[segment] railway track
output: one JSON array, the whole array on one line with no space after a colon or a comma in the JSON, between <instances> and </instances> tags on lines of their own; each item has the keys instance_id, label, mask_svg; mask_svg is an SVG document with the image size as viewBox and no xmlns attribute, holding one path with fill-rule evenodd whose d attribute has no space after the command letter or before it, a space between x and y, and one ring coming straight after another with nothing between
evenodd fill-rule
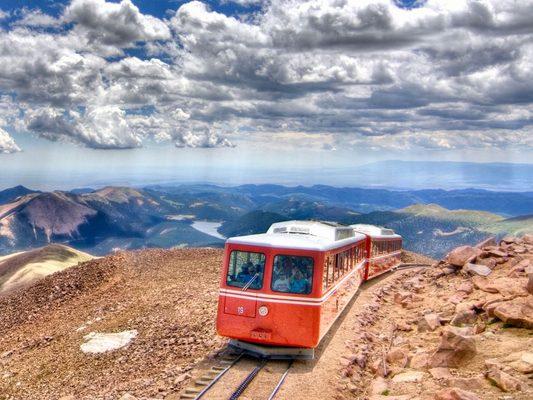
<instances>
[{"instance_id":1,"label":"railway track","mask_svg":"<svg viewBox=\"0 0 533 400\"><path fill-rule=\"evenodd\" d=\"M180 396L180 400L223 399L236 400L247 391L252 383L261 372L266 368L272 365L276 365L278 370L280 363L284 365L278 373L279 377L275 382L275 386L272 389L270 378L265 380L271 386L267 391L263 389L260 397L255 390L253 398L258 399L273 400L283 384L293 364L293 360L279 361L281 360L253 359L245 355L244 352L236 353L230 353L228 348L219 358L216 365L213 366L194 381L193 385L185 389ZM232 370L245 361L252 365L245 366L239 371L238 375L242 375L243 369L245 373L244 377L237 377L237 384L234 384L231 394L224 396L219 395L215 396L211 396L213 388ZM412 263L402 263L383 275L389 275L397 271L413 268L421 268L430 267L430 264ZM362 288L359 292L366 289Z\"/></svg>"},{"instance_id":2,"label":"railway track","mask_svg":"<svg viewBox=\"0 0 533 400\"><path fill-rule=\"evenodd\" d=\"M244 353L238 353L236 354L226 355L222 356L216 365L212 367L199 378L194 381L194 385L189 387L180 395L180 399L187 400L214 399L224 399L235 400L244 395L252 383L265 369L279 369L279 364L284 364L283 369L273 387L271 377L265 377L264 381L269 383L271 387L260 391L262 396L258 397L258 393L255 389L253 399L258 399L273 400L281 387L292 365L292 360L284 361L261 359L253 359L244 355ZM238 380L237 384L232 385L232 389L227 391L232 393L224 396L213 394L213 389L216 384L229 375L230 370L238 370L235 373ZM226 383L226 386L231 385L231 381ZM245 377L241 376L244 371ZM235 368L238 366L242 368Z\"/></svg>"}]
</instances>

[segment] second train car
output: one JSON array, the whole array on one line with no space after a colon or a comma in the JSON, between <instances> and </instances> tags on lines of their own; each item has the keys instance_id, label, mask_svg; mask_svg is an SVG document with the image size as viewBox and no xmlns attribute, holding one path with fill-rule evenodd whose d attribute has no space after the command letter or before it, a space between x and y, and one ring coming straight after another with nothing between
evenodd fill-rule
<instances>
[{"instance_id":1,"label":"second train car","mask_svg":"<svg viewBox=\"0 0 533 400\"><path fill-rule=\"evenodd\" d=\"M233 339L233 345L258 352L264 355L289 354L291 348L304 358L312 358L313 351L357 291L361 283L391 269L400 263L402 238L389 229L368 225L357 225L347 226L329 222L307 221L287 221L273 224L266 233L230 238L226 241L221 279L217 320L217 330L220 335Z\"/></svg>"}]
</instances>

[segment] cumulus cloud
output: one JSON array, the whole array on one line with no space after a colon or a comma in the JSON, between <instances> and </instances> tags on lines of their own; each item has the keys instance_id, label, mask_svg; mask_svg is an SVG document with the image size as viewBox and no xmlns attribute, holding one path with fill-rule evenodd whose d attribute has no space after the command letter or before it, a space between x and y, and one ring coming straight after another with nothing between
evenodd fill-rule
<instances>
[{"instance_id":1,"label":"cumulus cloud","mask_svg":"<svg viewBox=\"0 0 533 400\"><path fill-rule=\"evenodd\" d=\"M119 3L113 3L102 0L73 0L65 11L65 21L76 23L78 27L84 30L90 41L97 41L108 45L127 46L138 41L166 40L170 38L169 28L159 19L149 15L142 14L136 6L129 0L123 0Z\"/></svg>"},{"instance_id":2,"label":"cumulus cloud","mask_svg":"<svg viewBox=\"0 0 533 400\"><path fill-rule=\"evenodd\" d=\"M533 1L492 0L462 1L426 0L407 10L390 0L339 1L335 0L236 0L241 5L254 5L250 14L227 15L197 0L180 4L163 19L143 13L129 0L110 2L103 0L72 0L57 18L37 10L20 12L8 28L0 32L0 96L9 97L22 118L21 128L51 140L70 141L94 148L135 148L150 140L173 143L177 147L209 147L232 146L240 140L254 140L262 134L293 146L295 133L315 147L317 141L328 138L323 150L353 146L387 147L400 151L408 147L454 149L482 146L494 147L531 145L526 137L533 124L532 108L533 96Z\"/></svg>"},{"instance_id":3,"label":"cumulus cloud","mask_svg":"<svg viewBox=\"0 0 533 400\"><path fill-rule=\"evenodd\" d=\"M21 151L21 150L10 135L4 130L0 127L0 154L4 153L5 154L9 153L13 153Z\"/></svg>"}]
</instances>

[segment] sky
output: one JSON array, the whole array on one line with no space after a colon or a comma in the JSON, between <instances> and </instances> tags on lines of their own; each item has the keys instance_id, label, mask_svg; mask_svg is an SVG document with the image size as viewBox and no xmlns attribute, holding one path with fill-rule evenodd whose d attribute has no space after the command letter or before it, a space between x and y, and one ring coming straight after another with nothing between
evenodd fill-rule
<instances>
[{"instance_id":1,"label":"sky","mask_svg":"<svg viewBox=\"0 0 533 400\"><path fill-rule=\"evenodd\" d=\"M107 1L103 0L41 1L1 0L0 5L0 186L13 184L84 186L96 182L151 181L170 179L237 182L260 180L310 180L310 171L332 168L354 171L362 164L388 159L411 160L529 163L533 160L532 108L533 92L533 1L493 0L466 1L304 0L142 1L137 0Z\"/></svg>"}]
</instances>

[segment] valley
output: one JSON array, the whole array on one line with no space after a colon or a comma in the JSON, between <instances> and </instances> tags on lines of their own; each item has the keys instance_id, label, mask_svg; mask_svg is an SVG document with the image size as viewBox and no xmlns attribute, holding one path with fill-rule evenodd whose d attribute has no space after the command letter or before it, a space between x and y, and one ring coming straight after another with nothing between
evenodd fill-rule
<instances>
[{"instance_id":1,"label":"valley","mask_svg":"<svg viewBox=\"0 0 533 400\"><path fill-rule=\"evenodd\" d=\"M347 224L366 223L386 226L393 229L403 236L405 248L439 257L458 244L475 243L490 235L521 234L533 232L533 192L495 192L471 189L459 190L412 190L396 191L381 189L341 188L322 185L289 187L277 185L245 185L232 187L199 184L170 186L155 185L142 188L119 187L47 192L34 191L21 186L0 191L0 255L44 246L50 243L62 243L92 254L100 256L116 251L151 248L222 247L225 237L264 232L272 223L290 219L308 219L336 221Z\"/></svg>"}]
</instances>

